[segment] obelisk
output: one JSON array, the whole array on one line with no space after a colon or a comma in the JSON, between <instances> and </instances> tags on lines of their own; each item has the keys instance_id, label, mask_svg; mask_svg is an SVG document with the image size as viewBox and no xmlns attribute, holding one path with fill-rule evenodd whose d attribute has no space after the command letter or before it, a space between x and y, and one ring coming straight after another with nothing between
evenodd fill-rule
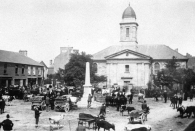
<instances>
[{"instance_id":1,"label":"obelisk","mask_svg":"<svg viewBox=\"0 0 195 131\"><path fill-rule=\"evenodd\" d=\"M84 90L83 95L81 99L82 100L78 102L78 106L81 107L87 107L88 101L88 97L90 93L91 95L91 90L92 86L90 82L90 69L89 62L86 62L86 66L85 77L85 84L82 86L84 86Z\"/></svg>"}]
</instances>

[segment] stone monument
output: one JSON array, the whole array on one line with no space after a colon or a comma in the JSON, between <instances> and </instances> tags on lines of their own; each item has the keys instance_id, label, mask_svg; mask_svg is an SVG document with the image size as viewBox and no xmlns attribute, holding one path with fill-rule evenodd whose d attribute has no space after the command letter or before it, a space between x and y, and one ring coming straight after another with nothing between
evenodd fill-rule
<instances>
[{"instance_id":1,"label":"stone monument","mask_svg":"<svg viewBox=\"0 0 195 131\"><path fill-rule=\"evenodd\" d=\"M87 103L88 99L88 95L91 94L92 84L91 86L90 79L90 69L89 62L86 62L86 67L85 78L85 82L83 95L81 99L82 100L78 102L78 106L81 107L87 107L88 101Z\"/></svg>"}]
</instances>

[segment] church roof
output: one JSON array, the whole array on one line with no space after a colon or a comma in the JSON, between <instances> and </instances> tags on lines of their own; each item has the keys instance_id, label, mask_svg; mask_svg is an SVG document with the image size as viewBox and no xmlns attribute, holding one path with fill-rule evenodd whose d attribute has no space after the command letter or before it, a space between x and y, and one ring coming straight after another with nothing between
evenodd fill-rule
<instances>
[{"instance_id":1,"label":"church roof","mask_svg":"<svg viewBox=\"0 0 195 131\"><path fill-rule=\"evenodd\" d=\"M127 18L135 18L136 20L136 16L135 12L132 7L128 6L124 11L122 17L122 19Z\"/></svg>"},{"instance_id":2,"label":"church roof","mask_svg":"<svg viewBox=\"0 0 195 131\"><path fill-rule=\"evenodd\" d=\"M0 50L0 62L14 63L21 64L31 65L40 66L44 66L42 65L36 61L26 56L25 56L22 54L15 52L8 51L2 50Z\"/></svg>"},{"instance_id":3,"label":"church roof","mask_svg":"<svg viewBox=\"0 0 195 131\"><path fill-rule=\"evenodd\" d=\"M178 59L188 60L187 59L189 58L187 58L176 51L165 45L136 45L138 46L137 51L139 53L144 55L149 56L153 58L155 61L155 59L157 60L161 59L160 60L172 59L173 55L174 56ZM115 45L111 46L101 51L94 54L93 57L94 60L105 60L105 57L110 55L121 51L127 49L132 49L132 46L130 45Z\"/></svg>"}]
</instances>

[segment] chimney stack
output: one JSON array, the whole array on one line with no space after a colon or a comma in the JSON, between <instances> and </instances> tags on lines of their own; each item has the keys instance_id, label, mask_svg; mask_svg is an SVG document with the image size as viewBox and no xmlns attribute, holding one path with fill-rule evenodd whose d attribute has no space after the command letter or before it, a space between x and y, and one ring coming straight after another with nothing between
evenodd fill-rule
<instances>
[{"instance_id":1,"label":"chimney stack","mask_svg":"<svg viewBox=\"0 0 195 131\"><path fill-rule=\"evenodd\" d=\"M50 65L52 65L53 64L51 59L50 61Z\"/></svg>"},{"instance_id":2,"label":"chimney stack","mask_svg":"<svg viewBox=\"0 0 195 131\"><path fill-rule=\"evenodd\" d=\"M27 50L19 50L19 53L25 56L27 56Z\"/></svg>"},{"instance_id":3,"label":"chimney stack","mask_svg":"<svg viewBox=\"0 0 195 131\"><path fill-rule=\"evenodd\" d=\"M178 48L177 48L174 50L178 52Z\"/></svg>"}]
</instances>

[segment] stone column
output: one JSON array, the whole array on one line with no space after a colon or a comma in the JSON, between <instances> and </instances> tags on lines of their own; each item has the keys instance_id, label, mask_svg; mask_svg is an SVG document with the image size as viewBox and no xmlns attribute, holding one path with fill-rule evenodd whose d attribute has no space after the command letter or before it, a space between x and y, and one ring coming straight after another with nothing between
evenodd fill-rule
<instances>
[{"instance_id":1,"label":"stone column","mask_svg":"<svg viewBox=\"0 0 195 131\"><path fill-rule=\"evenodd\" d=\"M6 80L6 87L8 87L8 80Z\"/></svg>"},{"instance_id":2,"label":"stone column","mask_svg":"<svg viewBox=\"0 0 195 131\"><path fill-rule=\"evenodd\" d=\"M23 79L21 79L20 82L20 86L23 86Z\"/></svg>"},{"instance_id":3,"label":"stone column","mask_svg":"<svg viewBox=\"0 0 195 131\"><path fill-rule=\"evenodd\" d=\"M25 85L28 86L28 78L26 78L26 81Z\"/></svg>"},{"instance_id":4,"label":"stone column","mask_svg":"<svg viewBox=\"0 0 195 131\"><path fill-rule=\"evenodd\" d=\"M15 79L13 77L11 83L13 86L15 83Z\"/></svg>"},{"instance_id":5,"label":"stone column","mask_svg":"<svg viewBox=\"0 0 195 131\"><path fill-rule=\"evenodd\" d=\"M86 62L86 67L85 80L84 90L84 94L82 95L86 96L84 95L89 96L87 95L91 94L91 88L92 86L90 82L90 69L89 62Z\"/></svg>"}]
</instances>

